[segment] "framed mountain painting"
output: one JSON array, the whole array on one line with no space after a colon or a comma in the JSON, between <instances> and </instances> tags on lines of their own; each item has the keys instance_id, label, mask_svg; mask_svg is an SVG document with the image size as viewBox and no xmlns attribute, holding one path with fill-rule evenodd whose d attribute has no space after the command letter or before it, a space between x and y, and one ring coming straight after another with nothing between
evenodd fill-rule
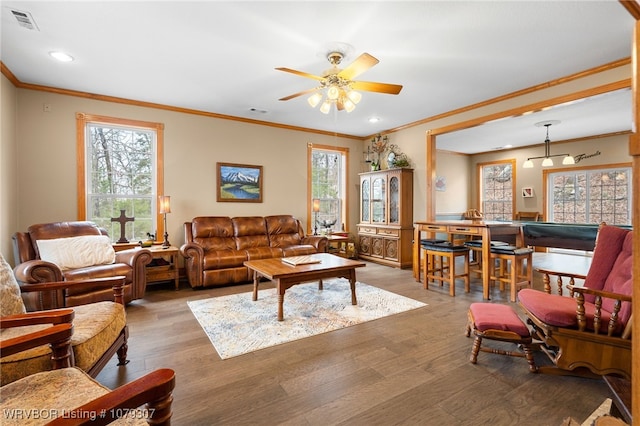
<instances>
[{"instance_id":1,"label":"framed mountain painting","mask_svg":"<svg viewBox=\"0 0 640 426\"><path fill-rule=\"evenodd\" d=\"M217 202L248 202L261 203L263 198L263 166L223 163L217 162Z\"/></svg>"}]
</instances>

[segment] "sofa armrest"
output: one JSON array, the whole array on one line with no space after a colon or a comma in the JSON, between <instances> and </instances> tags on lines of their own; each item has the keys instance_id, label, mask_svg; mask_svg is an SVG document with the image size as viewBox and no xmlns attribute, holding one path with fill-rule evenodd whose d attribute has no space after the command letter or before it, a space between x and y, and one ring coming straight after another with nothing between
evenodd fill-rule
<instances>
[{"instance_id":1,"label":"sofa armrest","mask_svg":"<svg viewBox=\"0 0 640 426\"><path fill-rule=\"evenodd\" d=\"M41 324L62 324L67 323L71 324L75 315L73 309L67 308L54 310L31 312L22 314L8 315L9 316L0 317L0 328L4 329Z\"/></svg>"},{"instance_id":2,"label":"sofa armrest","mask_svg":"<svg viewBox=\"0 0 640 426\"><path fill-rule=\"evenodd\" d=\"M314 246L319 253L323 253L328 251L328 238L325 236L309 235L302 238L302 244L308 244Z\"/></svg>"},{"instance_id":3,"label":"sofa armrest","mask_svg":"<svg viewBox=\"0 0 640 426\"><path fill-rule=\"evenodd\" d=\"M611 314L607 329L607 336L613 336L621 327L618 315L623 301L632 302L632 296L588 288L569 285L568 287L571 293L576 295L576 300L577 304L576 313L579 331L585 331L587 323L585 313L585 293L595 297L594 306L595 306L594 321L594 333L598 335L600 328L600 320L602 316L601 312L602 300L604 298L615 300L613 311ZM630 334L623 332L623 338L630 338ZM626 329L628 324L622 324L622 328Z\"/></svg>"},{"instance_id":4,"label":"sofa armrest","mask_svg":"<svg viewBox=\"0 0 640 426\"><path fill-rule=\"evenodd\" d=\"M563 295L563 287L565 279L569 279L568 287L574 287L576 279L582 280L586 280L586 274L566 272L542 268L535 268L535 270L543 275L544 291L549 294L552 293L550 276L554 276L557 277L557 287L556 291L558 295Z\"/></svg>"},{"instance_id":5,"label":"sofa armrest","mask_svg":"<svg viewBox=\"0 0 640 426\"><path fill-rule=\"evenodd\" d=\"M189 242L181 246L180 251L185 260L185 270L190 284L193 288L202 287L203 283L202 282L203 266L205 253L203 247L193 242Z\"/></svg>"},{"instance_id":6,"label":"sofa armrest","mask_svg":"<svg viewBox=\"0 0 640 426\"><path fill-rule=\"evenodd\" d=\"M121 276L113 276L115 277L96 278L84 280L62 281L38 283L21 283L20 286L21 292L26 293L39 291L40 292L47 292L68 289L66 288L87 286L96 287L111 287L113 290L114 298L114 302L124 305L124 284L127 277Z\"/></svg>"},{"instance_id":7,"label":"sofa armrest","mask_svg":"<svg viewBox=\"0 0 640 426\"><path fill-rule=\"evenodd\" d=\"M143 267L152 261L151 253L148 249L144 248L131 248L133 249L120 250L115 253L115 263L123 263L127 264L133 268L136 268L136 264L141 263Z\"/></svg>"},{"instance_id":8,"label":"sofa armrest","mask_svg":"<svg viewBox=\"0 0 640 426\"><path fill-rule=\"evenodd\" d=\"M146 290L146 265L150 263L153 259L151 251L145 248L134 248L116 252L115 262L129 265L132 269L132 295L133 299L139 299L143 298Z\"/></svg>"},{"instance_id":9,"label":"sofa armrest","mask_svg":"<svg viewBox=\"0 0 640 426\"><path fill-rule=\"evenodd\" d=\"M0 346L3 356L8 356L40 346L49 344L52 350L51 359L53 369L65 368L73 366L74 362L72 355L71 342L71 337L73 333L73 326L70 320L69 322L54 325L45 329L33 332L17 337L5 340L0 342Z\"/></svg>"},{"instance_id":10,"label":"sofa armrest","mask_svg":"<svg viewBox=\"0 0 640 426\"><path fill-rule=\"evenodd\" d=\"M55 264L51 262L40 260L30 260L16 266L14 269L14 274L18 283L23 283L28 284L46 282L54 282L63 280L63 274L60 268Z\"/></svg>"},{"instance_id":11,"label":"sofa armrest","mask_svg":"<svg viewBox=\"0 0 640 426\"><path fill-rule=\"evenodd\" d=\"M142 405L149 412L148 423L161 425L170 424L172 413L172 393L175 386L175 371L166 368L153 371L131 382L117 388L104 395L66 413L66 416L57 418L48 423L52 426L57 425L86 424L86 413L105 413L97 418L95 424L107 424Z\"/></svg>"}]
</instances>

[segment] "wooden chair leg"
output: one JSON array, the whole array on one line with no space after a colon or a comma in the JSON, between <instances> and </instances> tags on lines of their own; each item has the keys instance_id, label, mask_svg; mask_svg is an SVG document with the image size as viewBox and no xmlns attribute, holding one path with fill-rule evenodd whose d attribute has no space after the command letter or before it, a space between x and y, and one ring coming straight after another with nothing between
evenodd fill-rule
<instances>
[{"instance_id":1,"label":"wooden chair leg","mask_svg":"<svg viewBox=\"0 0 640 426\"><path fill-rule=\"evenodd\" d=\"M474 339L474 341L470 358L471 363L476 364L479 351L480 351L482 342L482 337L478 335L476 335Z\"/></svg>"}]
</instances>

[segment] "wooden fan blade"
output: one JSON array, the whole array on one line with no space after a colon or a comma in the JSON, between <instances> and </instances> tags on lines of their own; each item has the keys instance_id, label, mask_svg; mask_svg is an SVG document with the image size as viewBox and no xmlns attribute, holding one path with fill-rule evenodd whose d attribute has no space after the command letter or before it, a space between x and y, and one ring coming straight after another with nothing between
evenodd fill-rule
<instances>
[{"instance_id":1,"label":"wooden fan blade","mask_svg":"<svg viewBox=\"0 0 640 426\"><path fill-rule=\"evenodd\" d=\"M390 84L374 82L358 81L354 81L351 85L352 89L357 90L375 92L397 95L403 87L402 85Z\"/></svg>"},{"instance_id":2,"label":"wooden fan blade","mask_svg":"<svg viewBox=\"0 0 640 426\"><path fill-rule=\"evenodd\" d=\"M367 53L363 53L347 67L338 73L339 76L348 80L351 80L355 78L359 75L375 65L380 61Z\"/></svg>"},{"instance_id":3,"label":"wooden fan blade","mask_svg":"<svg viewBox=\"0 0 640 426\"><path fill-rule=\"evenodd\" d=\"M289 100L293 98L301 96L305 94L313 92L317 90L318 90L317 86L316 88L309 89L304 91L293 94L279 99L280 101L284 101Z\"/></svg>"},{"instance_id":4,"label":"wooden fan blade","mask_svg":"<svg viewBox=\"0 0 640 426\"><path fill-rule=\"evenodd\" d=\"M324 77L319 76L300 71L282 67L279 67L274 69L286 72L287 72L298 75L304 77L314 79L319 81L323 81Z\"/></svg>"}]
</instances>

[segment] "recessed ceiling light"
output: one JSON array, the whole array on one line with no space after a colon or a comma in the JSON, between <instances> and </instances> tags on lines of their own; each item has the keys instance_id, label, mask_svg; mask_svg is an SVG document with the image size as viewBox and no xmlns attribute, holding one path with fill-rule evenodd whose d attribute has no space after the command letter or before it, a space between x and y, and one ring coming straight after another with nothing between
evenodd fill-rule
<instances>
[{"instance_id":1,"label":"recessed ceiling light","mask_svg":"<svg viewBox=\"0 0 640 426\"><path fill-rule=\"evenodd\" d=\"M51 51L53 52L49 52L49 55L58 60L62 62L70 62L74 60L75 59L71 56L63 52L59 51Z\"/></svg>"},{"instance_id":2,"label":"recessed ceiling light","mask_svg":"<svg viewBox=\"0 0 640 426\"><path fill-rule=\"evenodd\" d=\"M377 117L371 117L370 119L369 117L369 122L372 123L376 123L380 121L381 120Z\"/></svg>"}]
</instances>

